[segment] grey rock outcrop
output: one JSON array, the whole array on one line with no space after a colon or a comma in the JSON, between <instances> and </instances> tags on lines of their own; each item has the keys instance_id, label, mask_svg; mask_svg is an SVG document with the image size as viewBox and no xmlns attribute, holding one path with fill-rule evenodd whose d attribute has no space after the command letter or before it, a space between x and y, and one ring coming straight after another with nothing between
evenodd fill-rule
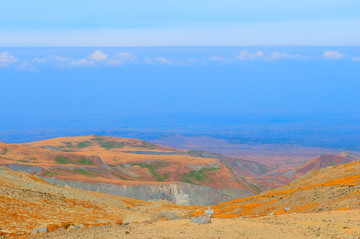
<instances>
[{"instance_id":1,"label":"grey rock outcrop","mask_svg":"<svg viewBox=\"0 0 360 239\"><path fill-rule=\"evenodd\" d=\"M14 171L21 171L29 173L37 174L37 175L41 173L43 169L42 167L32 166L28 165L16 164L8 164L7 167Z\"/></svg>"},{"instance_id":2,"label":"grey rock outcrop","mask_svg":"<svg viewBox=\"0 0 360 239\"><path fill-rule=\"evenodd\" d=\"M184 183L175 183L159 185L149 185L145 184L141 185L119 185L100 183L89 183L77 181L63 180L55 178L42 177L42 179L56 185L65 186L69 186L75 188L92 191L122 196L135 199L147 201L154 200L167 200L179 205L213 205L239 198L250 196L253 195L248 191L237 189L215 189L207 186L203 186Z\"/></svg>"},{"instance_id":3,"label":"grey rock outcrop","mask_svg":"<svg viewBox=\"0 0 360 239\"><path fill-rule=\"evenodd\" d=\"M49 232L48 231L48 228L47 227L43 227L41 228L37 228L33 229L32 234L45 233Z\"/></svg>"}]
</instances>

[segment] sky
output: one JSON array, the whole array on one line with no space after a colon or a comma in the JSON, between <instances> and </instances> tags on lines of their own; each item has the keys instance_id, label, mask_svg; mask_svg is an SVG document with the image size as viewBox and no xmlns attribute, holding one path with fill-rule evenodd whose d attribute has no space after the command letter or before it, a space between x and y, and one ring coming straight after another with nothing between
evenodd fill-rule
<instances>
[{"instance_id":1,"label":"sky","mask_svg":"<svg viewBox=\"0 0 360 239\"><path fill-rule=\"evenodd\" d=\"M8 1L2 0L0 10L0 46L108 46L112 47L141 46L251 46L255 45L268 46L284 45L291 46L359 46L360 36L360 2L356 0L294 0L290 1L276 0L195 0L191 1L175 0L140 0L134 1L112 0L51 0L14 0Z\"/></svg>"}]
</instances>

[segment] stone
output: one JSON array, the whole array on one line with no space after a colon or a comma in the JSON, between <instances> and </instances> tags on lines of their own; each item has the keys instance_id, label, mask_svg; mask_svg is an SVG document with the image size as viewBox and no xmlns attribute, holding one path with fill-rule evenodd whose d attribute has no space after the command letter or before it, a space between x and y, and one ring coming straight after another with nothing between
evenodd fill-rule
<instances>
[{"instance_id":1,"label":"stone","mask_svg":"<svg viewBox=\"0 0 360 239\"><path fill-rule=\"evenodd\" d=\"M292 209L291 207L287 207L286 206L285 211L288 211Z\"/></svg>"},{"instance_id":2,"label":"stone","mask_svg":"<svg viewBox=\"0 0 360 239\"><path fill-rule=\"evenodd\" d=\"M47 227L43 227L41 228L37 228L33 229L32 233L31 234L46 233L48 232L48 228Z\"/></svg>"},{"instance_id":3,"label":"stone","mask_svg":"<svg viewBox=\"0 0 360 239\"><path fill-rule=\"evenodd\" d=\"M202 217L193 218L191 221L192 223L205 224L211 223L211 221L207 220L206 216L200 216Z\"/></svg>"},{"instance_id":4,"label":"stone","mask_svg":"<svg viewBox=\"0 0 360 239\"><path fill-rule=\"evenodd\" d=\"M178 218L179 217L172 212L170 211L162 211L158 214L158 218L165 218L169 220L177 220Z\"/></svg>"}]
</instances>

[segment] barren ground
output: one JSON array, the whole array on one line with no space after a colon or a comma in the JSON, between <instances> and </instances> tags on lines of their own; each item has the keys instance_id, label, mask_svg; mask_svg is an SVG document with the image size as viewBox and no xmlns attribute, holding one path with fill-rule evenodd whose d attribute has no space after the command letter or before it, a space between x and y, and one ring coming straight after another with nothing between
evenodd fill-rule
<instances>
[{"instance_id":1,"label":"barren ground","mask_svg":"<svg viewBox=\"0 0 360 239\"><path fill-rule=\"evenodd\" d=\"M86 239L95 238L360 238L360 209L348 210L314 213L307 213L247 218L226 219L216 218L212 219L212 223L207 225L190 223L190 219L182 219L169 221L161 220L153 222L131 223L129 225L115 226L108 226L88 228L67 232L54 232L46 235L42 235L34 238L82 238Z\"/></svg>"}]
</instances>

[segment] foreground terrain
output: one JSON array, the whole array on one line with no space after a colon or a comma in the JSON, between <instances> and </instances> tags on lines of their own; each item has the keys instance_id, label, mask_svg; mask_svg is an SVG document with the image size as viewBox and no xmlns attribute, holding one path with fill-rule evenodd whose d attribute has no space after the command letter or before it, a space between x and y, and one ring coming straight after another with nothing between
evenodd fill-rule
<instances>
[{"instance_id":1,"label":"foreground terrain","mask_svg":"<svg viewBox=\"0 0 360 239\"><path fill-rule=\"evenodd\" d=\"M151 224L141 223L136 223L125 226L120 226L96 227L88 229L81 229L71 232L55 232L45 236L40 236L36 238L67 238L77 238L81 239L96 238L220 238L224 239L241 238L338 238L358 238L360 235L360 209L355 210L337 211L315 213L307 213L249 218L223 219L216 218L212 219L212 223L204 225L191 223L189 219L184 219L168 221L157 221Z\"/></svg>"},{"instance_id":2,"label":"foreground terrain","mask_svg":"<svg viewBox=\"0 0 360 239\"><path fill-rule=\"evenodd\" d=\"M68 187L55 186L46 182L35 176L21 172L15 172L5 167L0 167L0 236L16 236L29 235L36 228L42 228L46 227L49 231L53 231L59 228L70 229L75 226L88 227L107 225L119 225L136 221L155 220L159 212L166 209L174 211L177 215L182 216L187 215L190 209L195 209L190 207L186 210L176 205L164 201L156 202L147 202L135 200L117 196L75 189Z\"/></svg>"},{"instance_id":3,"label":"foreground terrain","mask_svg":"<svg viewBox=\"0 0 360 239\"><path fill-rule=\"evenodd\" d=\"M257 191L255 195L229 200L226 194L215 194L213 190L221 190L226 185L235 186L238 190L253 189L254 184L247 180L261 181L261 176L255 177L262 165L209 152L179 150L151 144L139 140L93 136L86 137L60 138L20 145L0 144L0 192L0 238L24 237L47 238L215 238L360 238L360 162L359 158L351 154L323 155L316 157L299 167L284 174L289 180L296 179L287 185L263 192ZM212 202L212 224L197 224L191 220L202 218L207 207L200 200L196 201L199 206L183 206L169 202L167 196L175 195L176 202L189 202L190 192L198 198L216 198L223 203ZM115 195L120 191L134 198L142 196L144 192L148 195L157 195L168 200L153 200L143 201ZM263 177L267 177L275 171L263 172ZM104 188L113 194L100 193ZM178 182L189 178L192 182ZM91 190L80 190L86 185Z\"/></svg>"},{"instance_id":4,"label":"foreground terrain","mask_svg":"<svg viewBox=\"0 0 360 239\"><path fill-rule=\"evenodd\" d=\"M199 224L191 222L192 218L201 217L207 207L181 206L164 201L145 202L116 196L52 185L35 176L21 172L15 172L5 167L0 167L0 222L1 226L0 235L6 238L10 237L55 238L160 238L252 238L358 238L360 234L360 161L356 161L345 164L324 168L310 173L288 185L250 197L235 200L211 206L214 211L212 224ZM45 227L50 233L35 234L29 235L34 229ZM161 216L164 211L168 212L175 217Z\"/></svg>"}]
</instances>

